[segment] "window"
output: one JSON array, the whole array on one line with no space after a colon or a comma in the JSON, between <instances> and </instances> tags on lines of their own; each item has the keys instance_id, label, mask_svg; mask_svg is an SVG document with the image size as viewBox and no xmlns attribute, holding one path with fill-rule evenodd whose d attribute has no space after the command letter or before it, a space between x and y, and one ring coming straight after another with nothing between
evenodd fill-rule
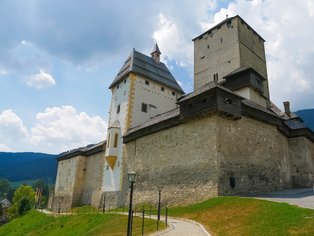
<instances>
[{"instance_id":1,"label":"window","mask_svg":"<svg viewBox=\"0 0 314 236\"><path fill-rule=\"evenodd\" d=\"M124 85L126 82L126 78L124 81Z\"/></svg>"},{"instance_id":2,"label":"window","mask_svg":"<svg viewBox=\"0 0 314 236\"><path fill-rule=\"evenodd\" d=\"M207 45L207 49L211 48L209 47L211 46Z\"/></svg>"},{"instance_id":3,"label":"window","mask_svg":"<svg viewBox=\"0 0 314 236\"><path fill-rule=\"evenodd\" d=\"M114 148L118 147L117 146L118 140L118 133L115 133L114 142Z\"/></svg>"},{"instance_id":4,"label":"window","mask_svg":"<svg viewBox=\"0 0 314 236\"><path fill-rule=\"evenodd\" d=\"M229 178L230 186L231 188L235 188L235 183L236 185L235 181L235 177L231 177Z\"/></svg>"},{"instance_id":5,"label":"window","mask_svg":"<svg viewBox=\"0 0 314 236\"><path fill-rule=\"evenodd\" d=\"M215 73L213 76L213 80L216 82L218 82L218 73Z\"/></svg>"},{"instance_id":6,"label":"window","mask_svg":"<svg viewBox=\"0 0 314 236\"><path fill-rule=\"evenodd\" d=\"M221 39L221 44L223 40L222 41L222 36Z\"/></svg>"},{"instance_id":7,"label":"window","mask_svg":"<svg viewBox=\"0 0 314 236\"><path fill-rule=\"evenodd\" d=\"M164 87L161 87L161 91L164 91Z\"/></svg>"},{"instance_id":8,"label":"window","mask_svg":"<svg viewBox=\"0 0 314 236\"><path fill-rule=\"evenodd\" d=\"M149 85L149 81L145 80L145 84L148 85Z\"/></svg>"},{"instance_id":9,"label":"window","mask_svg":"<svg viewBox=\"0 0 314 236\"><path fill-rule=\"evenodd\" d=\"M147 113L147 104L143 103L142 104L141 111Z\"/></svg>"},{"instance_id":10,"label":"window","mask_svg":"<svg viewBox=\"0 0 314 236\"><path fill-rule=\"evenodd\" d=\"M110 143L110 134L109 132L107 143L107 147L109 147Z\"/></svg>"},{"instance_id":11,"label":"window","mask_svg":"<svg viewBox=\"0 0 314 236\"><path fill-rule=\"evenodd\" d=\"M231 26L231 22L230 20L227 24L227 28L230 28Z\"/></svg>"},{"instance_id":12,"label":"window","mask_svg":"<svg viewBox=\"0 0 314 236\"><path fill-rule=\"evenodd\" d=\"M172 90L172 95L175 96L177 94L173 91Z\"/></svg>"},{"instance_id":13,"label":"window","mask_svg":"<svg viewBox=\"0 0 314 236\"><path fill-rule=\"evenodd\" d=\"M119 89L119 83L117 86L117 89Z\"/></svg>"},{"instance_id":14,"label":"window","mask_svg":"<svg viewBox=\"0 0 314 236\"><path fill-rule=\"evenodd\" d=\"M120 112L120 103L117 107L117 109L116 113L119 114Z\"/></svg>"}]
</instances>

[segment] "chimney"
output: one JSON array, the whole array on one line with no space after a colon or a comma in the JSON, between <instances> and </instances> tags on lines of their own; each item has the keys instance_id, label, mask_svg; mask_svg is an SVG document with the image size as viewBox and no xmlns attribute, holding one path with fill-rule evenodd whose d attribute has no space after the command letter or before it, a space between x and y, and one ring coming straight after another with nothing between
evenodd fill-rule
<instances>
[{"instance_id":1,"label":"chimney","mask_svg":"<svg viewBox=\"0 0 314 236\"><path fill-rule=\"evenodd\" d=\"M291 114L290 109L290 105L289 101L284 101L286 102L283 102L285 114L286 114L289 118Z\"/></svg>"},{"instance_id":2,"label":"chimney","mask_svg":"<svg viewBox=\"0 0 314 236\"><path fill-rule=\"evenodd\" d=\"M156 43L151 53L151 55L155 62L158 64L160 63L160 55L161 53L158 47L157 43Z\"/></svg>"}]
</instances>

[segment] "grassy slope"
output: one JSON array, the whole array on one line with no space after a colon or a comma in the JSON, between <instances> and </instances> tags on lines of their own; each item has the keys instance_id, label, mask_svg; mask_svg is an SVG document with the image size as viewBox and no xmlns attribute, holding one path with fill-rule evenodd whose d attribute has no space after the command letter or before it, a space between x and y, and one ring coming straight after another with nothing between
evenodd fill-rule
<instances>
[{"instance_id":1,"label":"grassy slope","mask_svg":"<svg viewBox=\"0 0 314 236\"><path fill-rule=\"evenodd\" d=\"M205 226L208 231L215 235L277 235L314 235L314 210L300 208L283 203L278 203L254 199L250 199L234 197L219 197L201 203L189 206L169 209L169 215L191 219L199 222Z\"/></svg>"},{"instance_id":2,"label":"grassy slope","mask_svg":"<svg viewBox=\"0 0 314 236\"><path fill-rule=\"evenodd\" d=\"M43 213L32 211L25 216L16 219L0 228L0 235L15 235L25 235L32 236L36 235L63 236L73 235L77 236L82 235L106 235L111 236L126 235L127 220L127 216L115 214L79 214L64 216L60 216L56 217L43 214ZM134 216L133 229L133 235L141 235L141 219ZM145 218L145 233L152 232L156 230L156 222Z\"/></svg>"}]
</instances>

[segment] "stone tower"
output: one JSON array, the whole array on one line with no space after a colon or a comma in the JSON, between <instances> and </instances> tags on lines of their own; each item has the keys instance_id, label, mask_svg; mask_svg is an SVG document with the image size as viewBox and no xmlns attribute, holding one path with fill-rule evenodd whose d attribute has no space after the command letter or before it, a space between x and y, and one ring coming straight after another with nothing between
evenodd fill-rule
<instances>
[{"instance_id":1,"label":"stone tower","mask_svg":"<svg viewBox=\"0 0 314 236\"><path fill-rule=\"evenodd\" d=\"M111 89L112 93L107 136L107 143L105 155L106 161L104 168L103 185L104 192L115 192L118 196L123 187L123 179L127 173L123 173L125 163L124 158L124 146L121 138L133 127L139 126L150 119L155 116L176 108L177 97L181 96L184 92L165 65L164 63L160 62L160 51L156 43L153 49L150 57L143 54L133 49L133 51L127 59L109 88Z\"/></svg>"},{"instance_id":2,"label":"stone tower","mask_svg":"<svg viewBox=\"0 0 314 236\"><path fill-rule=\"evenodd\" d=\"M260 97L261 95L265 100L269 100L269 91L268 87L266 63L264 44L265 40L239 16L233 16L235 17L228 18L199 36L193 39L194 43L194 91L211 81L221 82L225 80L226 76L248 68L253 69L260 78L258 82L262 83L262 87L259 92ZM254 94L247 94L251 91L239 91L240 95L244 95L251 100Z\"/></svg>"}]
</instances>

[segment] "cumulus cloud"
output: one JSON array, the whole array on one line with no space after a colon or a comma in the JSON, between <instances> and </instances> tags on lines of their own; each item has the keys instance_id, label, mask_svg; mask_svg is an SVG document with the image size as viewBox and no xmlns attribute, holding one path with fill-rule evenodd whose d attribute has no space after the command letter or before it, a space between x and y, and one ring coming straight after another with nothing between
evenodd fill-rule
<instances>
[{"instance_id":1,"label":"cumulus cloud","mask_svg":"<svg viewBox=\"0 0 314 236\"><path fill-rule=\"evenodd\" d=\"M18 149L21 143L24 147L25 142L23 141L27 140L28 136L27 128L24 126L23 122L18 115L16 115L13 111L9 109L10 110L5 110L0 113L0 139L1 149L7 150L8 149Z\"/></svg>"},{"instance_id":2,"label":"cumulus cloud","mask_svg":"<svg viewBox=\"0 0 314 236\"><path fill-rule=\"evenodd\" d=\"M59 153L71 149L83 146L92 143L96 143L103 140L106 136L107 123L98 116L90 116L83 112L77 112L75 108L71 106L63 106L61 107L51 107L36 115L36 121L33 127L29 128L25 127L22 120L11 110L5 110L0 113L0 150L25 151L36 151L54 153Z\"/></svg>"},{"instance_id":3,"label":"cumulus cloud","mask_svg":"<svg viewBox=\"0 0 314 236\"><path fill-rule=\"evenodd\" d=\"M56 83L54 79L51 74L45 72L44 70L40 69L40 72L36 74L29 76L25 79L26 83L29 87L33 87L37 89L41 89L50 87L55 85Z\"/></svg>"}]
</instances>

